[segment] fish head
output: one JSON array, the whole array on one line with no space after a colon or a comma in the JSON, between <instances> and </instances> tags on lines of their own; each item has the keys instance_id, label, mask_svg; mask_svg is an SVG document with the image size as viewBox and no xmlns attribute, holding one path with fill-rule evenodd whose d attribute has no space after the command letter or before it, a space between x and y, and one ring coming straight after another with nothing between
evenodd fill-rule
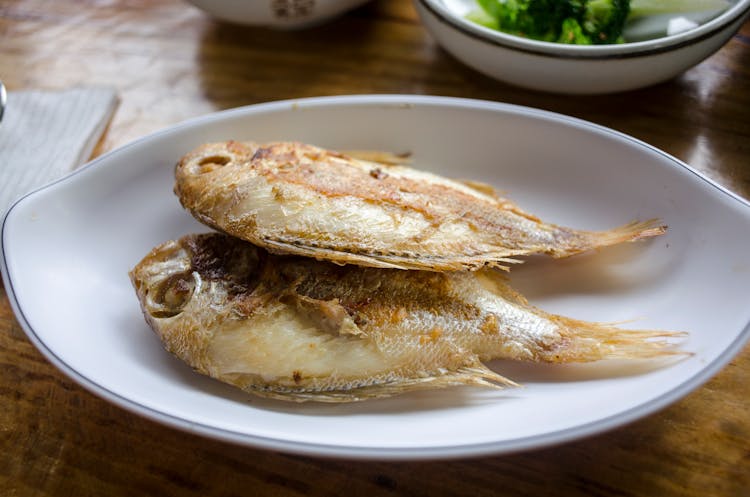
<instances>
[{"instance_id":1,"label":"fish head","mask_svg":"<svg viewBox=\"0 0 750 497\"><path fill-rule=\"evenodd\" d=\"M159 245L131 270L130 276L148 320L157 320L173 318L188 310L198 310L207 305L226 306L239 295L246 296L257 286L261 259L261 251L252 245L218 233L191 235Z\"/></svg>"}]
</instances>

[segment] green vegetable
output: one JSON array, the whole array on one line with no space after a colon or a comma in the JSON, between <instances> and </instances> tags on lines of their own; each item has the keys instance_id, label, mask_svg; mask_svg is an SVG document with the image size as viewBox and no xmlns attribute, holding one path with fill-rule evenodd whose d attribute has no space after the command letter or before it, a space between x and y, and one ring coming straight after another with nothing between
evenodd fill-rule
<instances>
[{"instance_id":1,"label":"green vegetable","mask_svg":"<svg viewBox=\"0 0 750 497\"><path fill-rule=\"evenodd\" d=\"M581 9L583 0L564 1L556 0L477 0L479 5L484 12L497 20L498 30L521 36L547 41L555 41L560 35L560 26L565 19L573 16Z\"/></svg>"},{"instance_id":2,"label":"green vegetable","mask_svg":"<svg viewBox=\"0 0 750 497\"><path fill-rule=\"evenodd\" d=\"M585 6L582 25L584 32L589 36L593 43L602 44L620 43L624 42L622 35L623 30L630 11L630 0L589 0Z\"/></svg>"},{"instance_id":3,"label":"green vegetable","mask_svg":"<svg viewBox=\"0 0 750 497\"><path fill-rule=\"evenodd\" d=\"M631 10L629 20L636 18L654 15L665 14L708 11L724 9L728 7L728 2L725 0L630 0L630 4Z\"/></svg>"},{"instance_id":4,"label":"green vegetable","mask_svg":"<svg viewBox=\"0 0 750 497\"><path fill-rule=\"evenodd\" d=\"M575 44L582 45L587 45L591 44L591 39L588 35L584 33L582 27L575 18L566 18L563 22L561 28L561 33L559 37L556 41L559 43Z\"/></svg>"},{"instance_id":5,"label":"green vegetable","mask_svg":"<svg viewBox=\"0 0 750 497\"><path fill-rule=\"evenodd\" d=\"M468 19L489 28L520 36L538 40L581 45L623 43L623 31L629 18L658 14L713 10L727 7L727 0L476 0L480 8L467 15Z\"/></svg>"},{"instance_id":6,"label":"green vegetable","mask_svg":"<svg viewBox=\"0 0 750 497\"><path fill-rule=\"evenodd\" d=\"M475 23L494 30L499 30L499 26L497 18L492 16L482 9L477 9L465 15L467 19Z\"/></svg>"}]
</instances>

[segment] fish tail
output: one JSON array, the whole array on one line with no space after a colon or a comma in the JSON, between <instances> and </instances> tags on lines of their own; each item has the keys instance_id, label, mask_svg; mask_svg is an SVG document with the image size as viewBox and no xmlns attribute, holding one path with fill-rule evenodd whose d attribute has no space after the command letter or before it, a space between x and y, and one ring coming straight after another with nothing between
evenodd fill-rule
<instances>
[{"instance_id":1,"label":"fish tail","mask_svg":"<svg viewBox=\"0 0 750 497\"><path fill-rule=\"evenodd\" d=\"M684 337L688 333L682 332L655 330L632 330L622 329L610 324L587 322L556 316L552 319L560 326L564 339L561 346L557 347L546 354L544 360L548 362L587 362L605 359L645 359L662 358L670 356L691 355L690 353L679 349L679 338Z\"/></svg>"},{"instance_id":2,"label":"fish tail","mask_svg":"<svg viewBox=\"0 0 750 497\"><path fill-rule=\"evenodd\" d=\"M614 229L605 231L592 233L594 240L594 246L601 247L627 242L633 242L661 235L666 232L667 226L663 225L659 219L651 219L644 221L634 221Z\"/></svg>"},{"instance_id":3,"label":"fish tail","mask_svg":"<svg viewBox=\"0 0 750 497\"><path fill-rule=\"evenodd\" d=\"M548 251L551 256L559 258L566 257L597 248L620 244L626 242L634 242L662 235L667 232L667 226L662 224L661 220L655 218L644 221L634 221L613 229L604 231L579 232L573 236L565 230L570 239L560 247L555 247Z\"/></svg>"}]
</instances>

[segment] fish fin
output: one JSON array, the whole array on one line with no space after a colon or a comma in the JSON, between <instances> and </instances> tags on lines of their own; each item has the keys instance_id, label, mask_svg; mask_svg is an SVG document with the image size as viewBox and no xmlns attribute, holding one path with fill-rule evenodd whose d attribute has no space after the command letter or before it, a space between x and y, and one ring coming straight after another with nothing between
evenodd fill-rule
<instances>
[{"instance_id":1,"label":"fish fin","mask_svg":"<svg viewBox=\"0 0 750 497\"><path fill-rule=\"evenodd\" d=\"M475 270L485 267L492 267L508 271L509 265L522 263L522 261L512 257L527 251L502 250L495 252L489 252L471 256L442 257L415 253L354 253L336 249L317 246L308 246L286 241L264 238L261 243L269 252L283 255L291 254L304 256L341 265L350 264L371 267L410 270L441 271Z\"/></svg>"},{"instance_id":2,"label":"fish fin","mask_svg":"<svg viewBox=\"0 0 750 497\"><path fill-rule=\"evenodd\" d=\"M649 359L673 356L687 356L692 354L678 348L679 343L675 340L686 336L687 332L656 330L633 330L619 328L608 323L595 323L554 315L547 315L547 317L561 327L561 332L565 338L564 346L555 350L545 351L545 362L586 362L607 359Z\"/></svg>"},{"instance_id":3,"label":"fish fin","mask_svg":"<svg viewBox=\"0 0 750 497\"><path fill-rule=\"evenodd\" d=\"M340 304L338 299L324 300L317 299L302 295L297 294L293 289L280 297L280 301L294 308L319 329L331 334L348 335L361 335L362 331L355 323L352 317L344 306Z\"/></svg>"},{"instance_id":4,"label":"fish fin","mask_svg":"<svg viewBox=\"0 0 750 497\"><path fill-rule=\"evenodd\" d=\"M667 232L667 226L662 224L659 219L654 218L644 221L633 221L617 228L610 230L598 233L598 238L600 242L600 246L610 245L625 242L631 242L662 235Z\"/></svg>"},{"instance_id":5,"label":"fish fin","mask_svg":"<svg viewBox=\"0 0 750 497\"><path fill-rule=\"evenodd\" d=\"M534 353L534 359L541 362L562 363L595 361L605 359L648 359L662 357L691 355L679 348L679 341L688 333L679 331L623 329L617 326L630 321L623 321L612 323L591 322L548 313L530 304L525 297L509 286L507 277L501 272L490 270L483 270L477 273L477 281L487 290L507 301L520 306L527 311L550 321L556 325L562 338L555 346L539 346Z\"/></svg>"},{"instance_id":6,"label":"fish fin","mask_svg":"<svg viewBox=\"0 0 750 497\"><path fill-rule=\"evenodd\" d=\"M411 152L396 154L389 152L370 150L346 150L339 152L343 155L359 160L376 163L385 166L390 166L411 164L413 161L411 156Z\"/></svg>"},{"instance_id":7,"label":"fish fin","mask_svg":"<svg viewBox=\"0 0 750 497\"><path fill-rule=\"evenodd\" d=\"M477 358L476 363L472 362L468 365L452 371L439 371L427 373L423 376L416 376L404 378L395 377L385 378L380 382L347 389L313 390L251 384L244 385L243 389L259 396L289 401L300 402L312 401L330 403L338 403L360 401L377 398L389 397L413 391L439 389L457 386L470 386L495 389L502 389L506 387L517 387L518 384L504 377L481 364Z\"/></svg>"},{"instance_id":8,"label":"fish fin","mask_svg":"<svg viewBox=\"0 0 750 497\"><path fill-rule=\"evenodd\" d=\"M472 180L459 180L460 183L482 194L491 198L497 202L498 208L509 211L534 222L541 222L540 218L523 210L516 203L500 194L496 189L496 188L488 184Z\"/></svg>"},{"instance_id":9,"label":"fish fin","mask_svg":"<svg viewBox=\"0 0 750 497\"><path fill-rule=\"evenodd\" d=\"M472 180L460 179L459 182L468 187L480 193L493 198L494 199L504 201L506 200L497 192L496 188L491 185L481 182Z\"/></svg>"},{"instance_id":10,"label":"fish fin","mask_svg":"<svg viewBox=\"0 0 750 497\"><path fill-rule=\"evenodd\" d=\"M477 277L478 281L483 287L501 298L510 302L525 306L529 305L528 300L521 294L512 288L508 283L508 279L505 274L489 267L478 272Z\"/></svg>"},{"instance_id":11,"label":"fish fin","mask_svg":"<svg viewBox=\"0 0 750 497\"><path fill-rule=\"evenodd\" d=\"M480 378L485 381L489 382L493 385L498 386L519 387L519 384L497 373L485 365L478 357L475 356L469 360L466 366L458 369L458 372L464 373L472 375L476 378Z\"/></svg>"},{"instance_id":12,"label":"fish fin","mask_svg":"<svg viewBox=\"0 0 750 497\"><path fill-rule=\"evenodd\" d=\"M634 242L662 235L667 232L667 226L661 223L659 219L655 218L644 221L633 221L611 230L595 232L583 232L583 243L580 237L573 237L574 242L567 246L549 251L550 255L559 258L573 255L596 248L609 246L627 242Z\"/></svg>"}]
</instances>

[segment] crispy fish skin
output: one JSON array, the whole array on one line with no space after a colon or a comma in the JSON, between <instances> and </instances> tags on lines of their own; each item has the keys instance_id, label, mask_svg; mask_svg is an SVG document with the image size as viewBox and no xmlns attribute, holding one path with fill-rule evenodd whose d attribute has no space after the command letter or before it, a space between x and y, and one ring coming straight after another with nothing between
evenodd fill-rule
<instances>
[{"instance_id":1,"label":"crispy fish skin","mask_svg":"<svg viewBox=\"0 0 750 497\"><path fill-rule=\"evenodd\" d=\"M503 282L496 270L444 273L342 266L294 256L279 256L221 233L188 236L157 246L129 273L147 321L168 350L199 372L261 396L296 401L346 402L393 395L414 390L461 385L496 387L514 384L483 365L482 361L500 358L554 363L591 361L609 358L647 358L673 354L673 345L663 338L675 335L667 332L633 331L551 315L535 308Z\"/></svg>"},{"instance_id":2,"label":"crispy fish skin","mask_svg":"<svg viewBox=\"0 0 750 497\"><path fill-rule=\"evenodd\" d=\"M263 247L272 252L306 256L337 263L387 268L445 271L471 269L489 266L506 268L518 256L535 253L564 257L604 246L661 235L666 229L654 220L631 223L611 231L597 232L578 230L545 223L508 200L498 196L490 186L472 182L462 183L404 166L359 159L313 146L294 142L260 144L230 141L203 145L181 158L176 168L175 191L183 206L202 222L216 229Z\"/></svg>"}]
</instances>

